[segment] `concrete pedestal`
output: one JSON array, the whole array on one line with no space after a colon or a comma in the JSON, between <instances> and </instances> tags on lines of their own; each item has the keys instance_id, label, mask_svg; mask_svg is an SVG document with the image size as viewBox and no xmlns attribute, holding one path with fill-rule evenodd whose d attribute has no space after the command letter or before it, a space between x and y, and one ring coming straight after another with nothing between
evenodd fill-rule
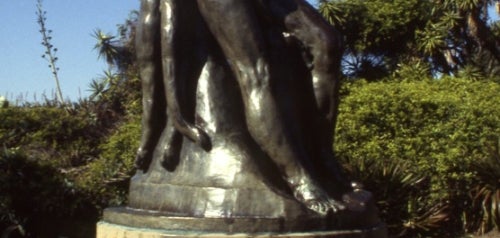
<instances>
[{"instance_id":1,"label":"concrete pedestal","mask_svg":"<svg viewBox=\"0 0 500 238\"><path fill-rule=\"evenodd\" d=\"M294 238L361 238L382 237L386 236L385 228L381 227L368 230L338 231L305 232L301 233L260 233L220 233L198 232L192 231L188 232L182 231L170 231L150 229L145 229L135 228L117 225L104 222L97 223L97 238L164 238L187 237L198 237L207 238L228 237L236 238L245 237L254 237L258 238L265 237Z\"/></svg>"},{"instance_id":2,"label":"concrete pedestal","mask_svg":"<svg viewBox=\"0 0 500 238\"><path fill-rule=\"evenodd\" d=\"M321 223L321 220L313 221L309 219L286 221L284 219L268 218L199 218L189 217L167 216L165 214L121 208L113 208L105 210L103 220L97 224L97 238L160 238L183 237L201 237L205 238L222 237L301 237L315 237L320 238L324 237L341 238L383 238L387 237L387 232L384 224L380 224L362 229L326 231L301 231L296 229L299 227L306 227L308 223L315 222ZM294 229L287 229L287 227L294 227Z\"/></svg>"}]
</instances>

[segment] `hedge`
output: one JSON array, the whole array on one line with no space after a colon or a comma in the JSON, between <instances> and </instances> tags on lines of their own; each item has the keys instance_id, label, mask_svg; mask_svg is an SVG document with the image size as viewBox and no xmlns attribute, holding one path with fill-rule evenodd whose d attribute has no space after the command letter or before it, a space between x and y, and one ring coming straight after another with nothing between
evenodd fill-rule
<instances>
[{"instance_id":1,"label":"hedge","mask_svg":"<svg viewBox=\"0 0 500 238\"><path fill-rule=\"evenodd\" d=\"M376 194L382 212L389 224L398 227L391 232L408 232L412 230L434 231L439 230L462 230L460 226L467 226L472 200L469 194L477 178L474 163L492 157L490 146L498 142L500 134L500 87L498 83L487 81L473 81L456 78L445 78L440 80L432 79L416 81L389 81L368 83L364 81L346 83L342 91L344 95L340 104L334 149L337 155L354 177L365 183Z\"/></svg>"}]
</instances>

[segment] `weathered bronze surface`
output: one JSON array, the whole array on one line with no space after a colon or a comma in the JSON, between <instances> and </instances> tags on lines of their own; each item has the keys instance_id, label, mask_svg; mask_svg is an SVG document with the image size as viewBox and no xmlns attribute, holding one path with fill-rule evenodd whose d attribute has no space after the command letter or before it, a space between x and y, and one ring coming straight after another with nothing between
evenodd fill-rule
<instances>
[{"instance_id":1,"label":"weathered bronze surface","mask_svg":"<svg viewBox=\"0 0 500 238\"><path fill-rule=\"evenodd\" d=\"M340 34L331 26L304 0L142 0L141 15L137 32L137 51L143 90L143 127L141 143L136 160L138 171L131 181L128 213L152 213L171 218L200 218L199 223L232 220L240 224L253 220L268 224L257 227L244 225L232 232L244 232L254 228L263 232L281 232L344 229L368 229L380 225L370 192L352 186L335 159L332 151L333 135L338 106L339 68L343 48ZM135 218L122 225L133 225L140 222ZM116 222L122 218L108 216L108 222ZM208 229L209 224L199 224L200 229Z\"/></svg>"}]
</instances>

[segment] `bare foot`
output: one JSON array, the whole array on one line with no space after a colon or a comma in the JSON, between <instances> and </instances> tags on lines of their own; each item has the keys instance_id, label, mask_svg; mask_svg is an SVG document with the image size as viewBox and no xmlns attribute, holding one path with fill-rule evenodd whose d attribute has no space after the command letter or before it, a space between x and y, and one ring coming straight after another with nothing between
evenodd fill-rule
<instances>
[{"instance_id":1,"label":"bare foot","mask_svg":"<svg viewBox=\"0 0 500 238\"><path fill-rule=\"evenodd\" d=\"M293 183L296 185L292 187L294 193L294 197L305 205L309 209L325 217L329 212L337 212L345 209L346 206L341 201L337 201L329 197L327 193L313 182L306 178L302 178L297 182Z\"/></svg>"}]
</instances>

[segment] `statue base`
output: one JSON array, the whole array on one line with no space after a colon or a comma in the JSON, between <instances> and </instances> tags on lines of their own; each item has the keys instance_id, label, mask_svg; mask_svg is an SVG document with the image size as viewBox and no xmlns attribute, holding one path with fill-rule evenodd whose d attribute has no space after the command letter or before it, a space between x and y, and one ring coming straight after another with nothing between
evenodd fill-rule
<instances>
[{"instance_id":1,"label":"statue base","mask_svg":"<svg viewBox=\"0 0 500 238\"><path fill-rule=\"evenodd\" d=\"M291 187L291 182L285 179L278 164L263 150L250 134L246 122L245 113L239 86L229 73L226 63L208 61L204 67L197 85L195 116L195 125L201 125L211 140L211 150L207 151L192 141L183 139L178 151L179 155L165 160L165 153L175 145L168 131L164 131L157 144L147 171L137 171L130 181L128 207L105 209L103 220L97 227L97 238L172 237L322 237L387 238L385 226L380 220L370 192L359 190L354 191L362 201L356 204L360 209L340 210L324 216L309 209L297 199ZM336 183L322 185L334 190ZM286 88L279 88L280 95L290 90ZM298 119L297 123L308 128L302 121Z\"/></svg>"},{"instance_id":2,"label":"statue base","mask_svg":"<svg viewBox=\"0 0 500 238\"><path fill-rule=\"evenodd\" d=\"M375 226L363 229L324 231L297 231L283 232L288 227L297 227L300 223L314 222L306 220L285 221L284 219L272 218L211 218L183 217L170 215L168 216L162 213L124 208L109 208L104 211L103 221L97 223L97 238L160 238L183 237L295 237L321 237L344 238L383 238L387 237L387 231L385 225L382 223ZM258 232L263 230L267 232Z\"/></svg>"}]
</instances>

